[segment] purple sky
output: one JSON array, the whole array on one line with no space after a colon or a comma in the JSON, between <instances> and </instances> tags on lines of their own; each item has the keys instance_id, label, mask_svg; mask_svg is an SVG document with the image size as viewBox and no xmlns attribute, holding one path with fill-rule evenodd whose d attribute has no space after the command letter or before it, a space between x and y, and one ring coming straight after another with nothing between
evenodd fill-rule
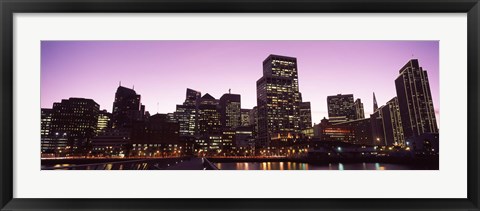
<instances>
[{"instance_id":1,"label":"purple sky","mask_svg":"<svg viewBox=\"0 0 480 211\"><path fill-rule=\"evenodd\" d=\"M191 88L211 95L218 99L231 88L232 93L241 94L242 108L251 108L256 105L256 82L262 75L262 61L270 54L284 55L298 58L299 85L304 101L311 101L313 122L318 123L323 116L328 117L326 101L327 95L344 94L354 94L354 98L360 98L364 104L366 118L373 110L372 93L375 92L379 107L396 95L394 81L398 75L398 71L410 58L418 58L421 66L428 71L434 105L439 123L439 46L437 41L42 41L41 51L41 107L50 109L53 103L72 97L90 98L99 103L101 108L111 112L115 93L120 81L124 87L135 87L135 91L142 96L142 102L150 113L167 113L175 111L175 105L184 102L186 88Z\"/></svg>"}]
</instances>

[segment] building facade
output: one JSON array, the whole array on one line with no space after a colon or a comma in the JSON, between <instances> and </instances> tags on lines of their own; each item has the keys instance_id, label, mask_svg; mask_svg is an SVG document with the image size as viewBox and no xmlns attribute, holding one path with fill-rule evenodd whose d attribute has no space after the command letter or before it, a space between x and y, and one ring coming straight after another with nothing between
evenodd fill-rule
<instances>
[{"instance_id":1,"label":"building facade","mask_svg":"<svg viewBox=\"0 0 480 211\"><path fill-rule=\"evenodd\" d=\"M273 55L269 55L263 62L263 76L257 82L257 98L258 120L258 131L257 146L262 147L267 147L271 145L273 141L281 142L296 139L300 131L300 110L301 96L299 90L298 78L297 59L292 57Z\"/></svg>"},{"instance_id":2,"label":"building facade","mask_svg":"<svg viewBox=\"0 0 480 211\"><path fill-rule=\"evenodd\" d=\"M365 117L364 111L364 107L363 104L359 98L355 100L355 113L356 111L355 119L364 119Z\"/></svg>"},{"instance_id":3,"label":"building facade","mask_svg":"<svg viewBox=\"0 0 480 211\"><path fill-rule=\"evenodd\" d=\"M250 124L250 114L252 109L241 109L241 126L249 126Z\"/></svg>"},{"instance_id":4,"label":"building facade","mask_svg":"<svg viewBox=\"0 0 480 211\"><path fill-rule=\"evenodd\" d=\"M112 114L112 128L130 128L133 126L133 122L139 120L143 119L145 107L141 103L141 96L134 91L135 90L120 86L116 89L115 98L113 105Z\"/></svg>"},{"instance_id":5,"label":"building facade","mask_svg":"<svg viewBox=\"0 0 480 211\"><path fill-rule=\"evenodd\" d=\"M69 145L71 153L81 153L87 150L90 141L95 135L98 124L99 105L91 99L79 98L69 98L53 104L53 110L51 127L49 136L55 139L66 138L69 140Z\"/></svg>"},{"instance_id":6,"label":"building facade","mask_svg":"<svg viewBox=\"0 0 480 211\"><path fill-rule=\"evenodd\" d=\"M228 93L230 94L225 94L219 99L219 103L221 116L221 123L224 128L229 129L233 129L237 127L241 126L242 122L241 115L241 96L237 94L232 94Z\"/></svg>"},{"instance_id":7,"label":"building facade","mask_svg":"<svg viewBox=\"0 0 480 211\"><path fill-rule=\"evenodd\" d=\"M193 137L197 133L198 121L199 117L197 105L199 100L201 97L201 92L191 89L187 88L186 93L186 99L182 105L177 105L174 113L174 117L179 124L179 133L181 137Z\"/></svg>"},{"instance_id":8,"label":"building facade","mask_svg":"<svg viewBox=\"0 0 480 211\"><path fill-rule=\"evenodd\" d=\"M311 106L310 102L301 102L300 105L300 128L302 131L308 129L312 128L312 121Z\"/></svg>"},{"instance_id":9,"label":"building facade","mask_svg":"<svg viewBox=\"0 0 480 211\"><path fill-rule=\"evenodd\" d=\"M333 123L337 123L356 119L356 113L354 99L353 94L346 94L344 95L340 94L336 94L338 95L331 96L327 96L327 101L329 121Z\"/></svg>"},{"instance_id":10,"label":"building facade","mask_svg":"<svg viewBox=\"0 0 480 211\"><path fill-rule=\"evenodd\" d=\"M438 133L438 129L433 104L427 72L420 67L417 59L412 59L405 64L400 70L399 75L395 81L397 95L400 113L404 131L405 138L409 138L418 136L424 133Z\"/></svg>"},{"instance_id":11,"label":"building facade","mask_svg":"<svg viewBox=\"0 0 480 211\"><path fill-rule=\"evenodd\" d=\"M395 97L387 102L386 105L380 108L382 115L382 120L384 131L385 142L387 146L398 146L396 145L405 146L405 140L404 136L400 110L399 111L398 99L399 98Z\"/></svg>"}]
</instances>

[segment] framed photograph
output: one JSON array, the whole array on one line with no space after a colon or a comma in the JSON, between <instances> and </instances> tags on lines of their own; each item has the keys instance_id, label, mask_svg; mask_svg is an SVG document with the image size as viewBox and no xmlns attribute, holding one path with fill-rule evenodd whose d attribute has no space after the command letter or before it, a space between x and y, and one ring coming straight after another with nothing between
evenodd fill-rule
<instances>
[{"instance_id":1,"label":"framed photograph","mask_svg":"<svg viewBox=\"0 0 480 211\"><path fill-rule=\"evenodd\" d=\"M478 170L479 8L478 0L456 1L451 0L419 1L284 1L162 1L14 1L2 0L1 4L1 84L0 199L2 210L38 210L65 209L104 210L110 209L199 210L326 210L417 209L478 210Z\"/></svg>"}]
</instances>

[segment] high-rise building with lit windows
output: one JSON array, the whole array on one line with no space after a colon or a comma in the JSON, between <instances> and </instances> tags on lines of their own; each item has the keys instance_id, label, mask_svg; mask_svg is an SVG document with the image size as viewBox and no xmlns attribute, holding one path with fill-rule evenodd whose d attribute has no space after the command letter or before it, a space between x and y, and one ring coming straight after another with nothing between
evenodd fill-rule
<instances>
[{"instance_id":1,"label":"high-rise building with lit windows","mask_svg":"<svg viewBox=\"0 0 480 211\"><path fill-rule=\"evenodd\" d=\"M234 129L237 127L241 126L242 122L241 115L241 96L237 94L232 94L228 93L230 94L225 94L220 98L219 103L221 115L221 123L224 128L229 129Z\"/></svg>"},{"instance_id":2,"label":"high-rise building with lit windows","mask_svg":"<svg viewBox=\"0 0 480 211\"><path fill-rule=\"evenodd\" d=\"M53 109L46 108L42 108L41 111L41 137L45 137L49 136L51 128L52 118L53 113Z\"/></svg>"},{"instance_id":3,"label":"high-rise building with lit windows","mask_svg":"<svg viewBox=\"0 0 480 211\"><path fill-rule=\"evenodd\" d=\"M105 110L101 110L99 113L98 117L98 121L97 125L96 134L99 134L104 132L109 128L110 128L111 113L110 113Z\"/></svg>"},{"instance_id":4,"label":"high-rise building with lit windows","mask_svg":"<svg viewBox=\"0 0 480 211\"><path fill-rule=\"evenodd\" d=\"M311 106L310 102L301 102L300 105L300 127L302 131L306 129L312 128L312 121Z\"/></svg>"},{"instance_id":5,"label":"high-rise building with lit windows","mask_svg":"<svg viewBox=\"0 0 480 211\"><path fill-rule=\"evenodd\" d=\"M292 140L298 138L300 131L300 110L301 96L299 90L297 62L297 58L277 55L269 55L263 62L263 76L257 82L257 98L258 120L258 131L257 146L262 147L266 147L274 145L278 142Z\"/></svg>"},{"instance_id":6,"label":"high-rise building with lit windows","mask_svg":"<svg viewBox=\"0 0 480 211\"><path fill-rule=\"evenodd\" d=\"M394 98L387 102L384 106L380 107L383 125L385 142L387 146L399 145L404 146L405 144L404 134L402 125L401 114L399 109L398 98L394 96Z\"/></svg>"},{"instance_id":7,"label":"high-rise building with lit windows","mask_svg":"<svg viewBox=\"0 0 480 211\"><path fill-rule=\"evenodd\" d=\"M96 102L91 99L79 98L70 98L68 99L64 99L59 103L57 102L53 104L53 110L51 127L50 134L54 135L58 133L61 134L67 133L68 137L82 138L93 137L97 128L98 120L99 106Z\"/></svg>"},{"instance_id":8,"label":"high-rise building with lit windows","mask_svg":"<svg viewBox=\"0 0 480 211\"><path fill-rule=\"evenodd\" d=\"M438 133L438 129L433 104L427 72L420 67L417 59L410 59L399 71L399 75L395 81L399 107L405 138L415 137L425 133Z\"/></svg>"},{"instance_id":9,"label":"high-rise building with lit windows","mask_svg":"<svg viewBox=\"0 0 480 211\"><path fill-rule=\"evenodd\" d=\"M99 104L97 104L93 99L77 98L69 98L53 104L53 110L50 136L54 139L68 139L72 153L83 153L89 142L95 135L98 123Z\"/></svg>"},{"instance_id":10,"label":"high-rise building with lit windows","mask_svg":"<svg viewBox=\"0 0 480 211\"><path fill-rule=\"evenodd\" d=\"M186 93L186 98L183 104L176 106L176 110L174 113L174 119L178 122L179 126L179 133L181 137L186 137L188 136L193 137L197 131L199 114L198 113L197 104L201 96L201 92L191 89L187 88Z\"/></svg>"},{"instance_id":11,"label":"high-rise building with lit windows","mask_svg":"<svg viewBox=\"0 0 480 211\"><path fill-rule=\"evenodd\" d=\"M355 120L356 118L356 112L353 94L339 94L331 96L327 96L327 104L328 110L329 122L334 123L344 122L346 121Z\"/></svg>"}]
</instances>

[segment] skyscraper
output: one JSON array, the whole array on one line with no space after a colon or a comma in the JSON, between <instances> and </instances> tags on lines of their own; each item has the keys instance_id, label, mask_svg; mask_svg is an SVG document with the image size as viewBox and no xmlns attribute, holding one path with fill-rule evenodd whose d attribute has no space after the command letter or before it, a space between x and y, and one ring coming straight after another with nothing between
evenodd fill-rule
<instances>
[{"instance_id":1,"label":"skyscraper","mask_svg":"<svg viewBox=\"0 0 480 211\"><path fill-rule=\"evenodd\" d=\"M405 138L409 138L418 136L424 133L438 133L438 129L433 104L427 72L420 67L417 59L411 59L400 69L399 74L400 74L395 81L397 95L400 113L404 131Z\"/></svg>"},{"instance_id":2,"label":"skyscraper","mask_svg":"<svg viewBox=\"0 0 480 211\"><path fill-rule=\"evenodd\" d=\"M91 99L79 98L71 98L67 99L63 99L60 103L57 102L53 104L53 110L50 136L56 139L61 139L66 138L70 141L70 145L73 153L83 153L91 139L94 137L98 122L99 105Z\"/></svg>"},{"instance_id":3,"label":"skyscraper","mask_svg":"<svg viewBox=\"0 0 480 211\"><path fill-rule=\"evenodd\" d=\"M180 136L184 137L189 136L191 137L195 135L197 131L198 119L199 118L197 106L198 101L201 96L201 92L196 91L192 89L187 88L186 93L186 98L183 104L176 106L176 111L174 112L174 116L176 120L179 124L179 132Z\"/></svg>"},{"instance_id":4,"label":"skyscraper","mask_svg":"<svg viewBox=\"0 0 480 211\"><path fill-rule=\"evenodd\" d=\"M364 107L363 104L359 98L355 100L355 110L356 112L355 119L364 119L365 117L364 111Z\"/></svg>"},{"instance_id":5,"label":"skyscraper","mask_svg":"<svg viewBox=\"0 0 480 211\"><path fill-rule=\"evenodd\" d=\"M119 86L115 94L115 99L113 104L112 121L112 128L131 128L135 120L139 120L143 118L142 109L144 112L144 108L140 102L141 96L137 94L134 90L125 87Z\"/></svg>"},{"instance_id":6,"label":"skyscraper","mask_svg":"<svg viewBox=\"0 0 480 211\"><path fill-rule=\"evenodd\" d=\"M201 135L208 134L216 134L221 133L221 122L220 118L221 116L220 111L218 107L218 101L208 93L200 98L198 107L199 113L199 129L198 133Z\"/></svg>"},{"instance_id":7,"label":"skyscraper","mask_svg":"<svg viewBox=\"0 0 480 211\"><path fill-rule=\"evenodd\" d=\"M221 123L224 128L231 129L241 126L241 96L237 94L232 94L228 93L230 94L225 94L220 98L219 102L221 117Z\"/></svg>"},{"instance_id":8,"label":"skyscraper","mask_svg":"<svg viewBox=\"0 0 480 211\"><path fill-rule=\"evenodd\" d=\"M96 102L91 99L79 98L71 98L67 99L63 99L60 103L57 102L53 104L53 110L51 127L50 134L62 134L66 133L67 137L80 138L90 138L94 136L97 128L99 108L99 106Z\"/></svg>"},{"instance_id":9,"label":"skyscraper","mask_svg":"<svg viewBox=\"0 0 480 211\"><path fill-rule=\"evenodd\" d=\"M199 117L198 124L198 133L196 142L200 149L207 153L215 153L219 150L223 148L223 137L221 121L221 114L218 100L217 100L209 94L207 93L199 99L198 108L198 113Z\"/></svg>"},{"instance_id":10,"label":"skyscraper","mask_svg":"<svg viewBox=\"0 0 480 211\"><path fill-rule=\"evenodd\" d=\"M354 99L353 94L347 94L345 95L339 94L332 96L327 96L327 101L329 121L332 123L337 123L356 119L356 113Z\"/></svg>"},{"instance_id":11,"label":"skyscraper","mask_svg":"<svg viewBox=\"0 0 480 211\"><path fill-rule=\"evenodd\" d=\"M310 102L301 102L300 105L300 119L301 117L300 124L300 129L303 130L310 128L312 128L312 119L311 110L311 106Z\"/></svg>"},{"instance_id":12,"label":"skyscraper","mask_svg":"<svg viewBox=\"0 0 480 211\"><path fill-rule=\"evenodd\" d=\"M288 141L296 138L300 131L300 106L301 98L299 90L297 63L297 59L293 57L274 55L269 55L263 62L263 76L256 82L257 88L258 127L258 133L257 146L262 147L266 147L271 145L273 141Z\"/></svg>"}]
</instances>

